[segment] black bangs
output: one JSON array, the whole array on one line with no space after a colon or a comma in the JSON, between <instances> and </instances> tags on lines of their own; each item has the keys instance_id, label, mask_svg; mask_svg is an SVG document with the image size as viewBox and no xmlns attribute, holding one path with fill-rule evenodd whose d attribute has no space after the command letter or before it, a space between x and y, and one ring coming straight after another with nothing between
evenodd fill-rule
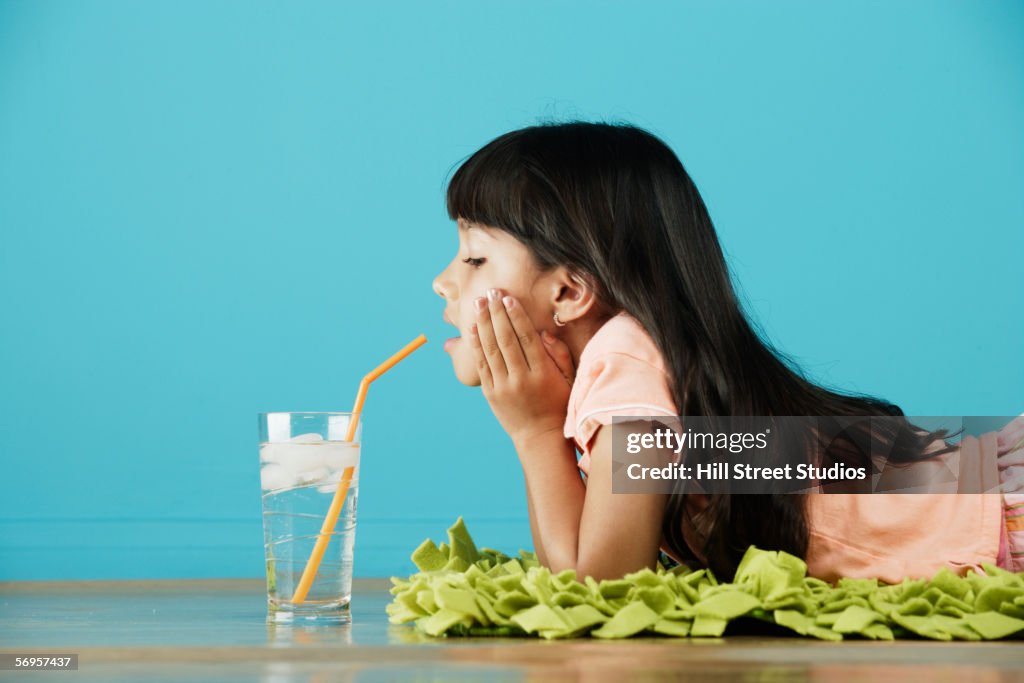
<instances>
[{"instance_id":1,"label":"black bangs","mask_svg":"<svg viewBox=\"0 0 1024 683\"><path fill-rule=\"evenodd\" d=\"M531 232L525 219L526 192L529 182L524 168L519 131L513 131L492 141L469 157L456 171L449 184L446 197L447 211L451 220L463 219L467 221L502 229L521 239L527 238Z\"/></svg>"},{"instance_id":2,"label":"black bangs","mask_svg":"<svg viewBox=\"0 0 1024 683\"><path fill-rule=\"evenodd\" d=\"M451 178L446 193L447 212L451 220L461 219L503 230L528 246L540 267L564 265L579 273L597 275L612 238L610 198L630 146L628 138L636 129L623 124L572 121L563 123L544 123L508 132L492 140L464 161ZM598 290L606 294L603 278L598 277Z\"/></svg>"}]
</instances>

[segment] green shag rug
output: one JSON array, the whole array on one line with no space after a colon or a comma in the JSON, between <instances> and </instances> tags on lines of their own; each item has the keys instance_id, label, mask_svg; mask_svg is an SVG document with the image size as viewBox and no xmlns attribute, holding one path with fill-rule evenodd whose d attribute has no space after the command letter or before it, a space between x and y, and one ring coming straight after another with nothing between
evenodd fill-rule
<instances>
[{"instance_id":1,"label":"green shag rug","mask_svg":"<svg viewBox=\"0 0 1024 683\"><path fill-rule=\"evenodd\" d=\"M992 640L1024 636L1024 573L1012 573L989 564L982 565L988 576L970 570L963 578L944 568L929 580L909 580L891 586L874 579L841 579L836 586L806 575L806 563L791 554L750 547L743 557L732 583L719 583L709 570L672 569L642 570L615 580L577 582L573 569L554 574L539 564L534 553L521 551L516 559L489 548L478 549L460 517L448 531L448 542L438 546L426 539L411 556L419 572L406 579L392 577L392 602L386 607L391 624L415 623L416 629L431 636L538 636L546 639L588 637L611 639L645 635L684 637L721 637L731 622L739 619L767 621L799 635L838 641L850 635L879 640L920 637L941 640Z\"/></svg>"}]
</instances>

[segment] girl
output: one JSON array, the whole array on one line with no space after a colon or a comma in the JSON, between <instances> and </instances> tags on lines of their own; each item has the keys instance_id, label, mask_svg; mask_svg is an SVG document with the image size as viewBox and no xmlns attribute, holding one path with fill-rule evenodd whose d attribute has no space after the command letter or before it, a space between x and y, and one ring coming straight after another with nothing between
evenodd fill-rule
<instances>
[{"instance_id":1,"label":"girl","mask_svg":"<svg viewBox=\"0 0 1024 683\"><path fill-rule=\"evenodd\" d=\"M454 174L447 191L447 213L458 225L459 253L432 284L445 303L445 319L462 333L445 343L459 381L479 387L516 448L524 473L531 530L539 560L554 571L574 567L579 577L614 578L657 562L659 547L676 560L710 567L719 577L730 578L747 545L783 550L807 559L809 574L832 581L841 576L874 576L893 583L907 576L929 576L944 565L960 571L988 562L1010 567L1024 545L1017 532L1008 535L1001 495L612 495L611 416L702 415L902 416L898 407L875 398L838 393L809 382L754 332L738 303L712 223L696 187L673 152L655 136L634 126L576 122L528 127L502 135L472 155ZM909 430L896 441L891 460L926 458L946 434ZM1020 419L1000 433L963 441L986 458L1009 452L1024 433Z\"/></svg>"}]
</instances>

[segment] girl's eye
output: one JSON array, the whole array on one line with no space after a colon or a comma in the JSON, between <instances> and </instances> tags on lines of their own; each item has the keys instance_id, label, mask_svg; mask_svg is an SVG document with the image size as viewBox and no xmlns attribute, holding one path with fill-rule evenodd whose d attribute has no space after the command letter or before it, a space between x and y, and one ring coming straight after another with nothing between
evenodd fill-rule
<instances>
[{"instance_id":1,"label":"girl's eye","mask_svg":"<svg viewBox=\"0 0 1024 683\"><path fill-rule=\"evenodd\" d=\"M477 268L481 266L486 260L485 258L474 258L470 257L462 260L462 262L468 264L472 267Z\"/></svg>"}]
</instances>

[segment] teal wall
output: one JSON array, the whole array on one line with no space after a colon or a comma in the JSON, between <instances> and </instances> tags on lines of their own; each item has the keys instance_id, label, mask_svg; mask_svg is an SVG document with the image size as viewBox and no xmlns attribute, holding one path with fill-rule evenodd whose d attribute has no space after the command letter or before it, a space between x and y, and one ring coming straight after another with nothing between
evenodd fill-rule
<instances>
[{"instance_id":1,"label":"teal wall","mask_svg":"<svg viewBox=\"0 0 1024 683\"><path fill-rule=\"evenodd\" d=\"M450 333L429 282L452 256L457 237L442 205L445 181L457 162L499 133L547 118L623 118L649 128L672 144L700 186L751 310L773 340L825 383L888 397L913 414L1013 414L1024 411L1024 276L1024 6L1016 2L841 3L341 2L4 1L0 13L0 579L260 576L262 558L255 414L267 410L348 410L363 372L423 331L431 342L373 387L366 409L356 574L369 577L410 571L408 554L427 534L438 538L460 513L483 544L509 550L530 545L519 463L481 395L456 383L441 343Z\"/></svg>"}]
</instances>

